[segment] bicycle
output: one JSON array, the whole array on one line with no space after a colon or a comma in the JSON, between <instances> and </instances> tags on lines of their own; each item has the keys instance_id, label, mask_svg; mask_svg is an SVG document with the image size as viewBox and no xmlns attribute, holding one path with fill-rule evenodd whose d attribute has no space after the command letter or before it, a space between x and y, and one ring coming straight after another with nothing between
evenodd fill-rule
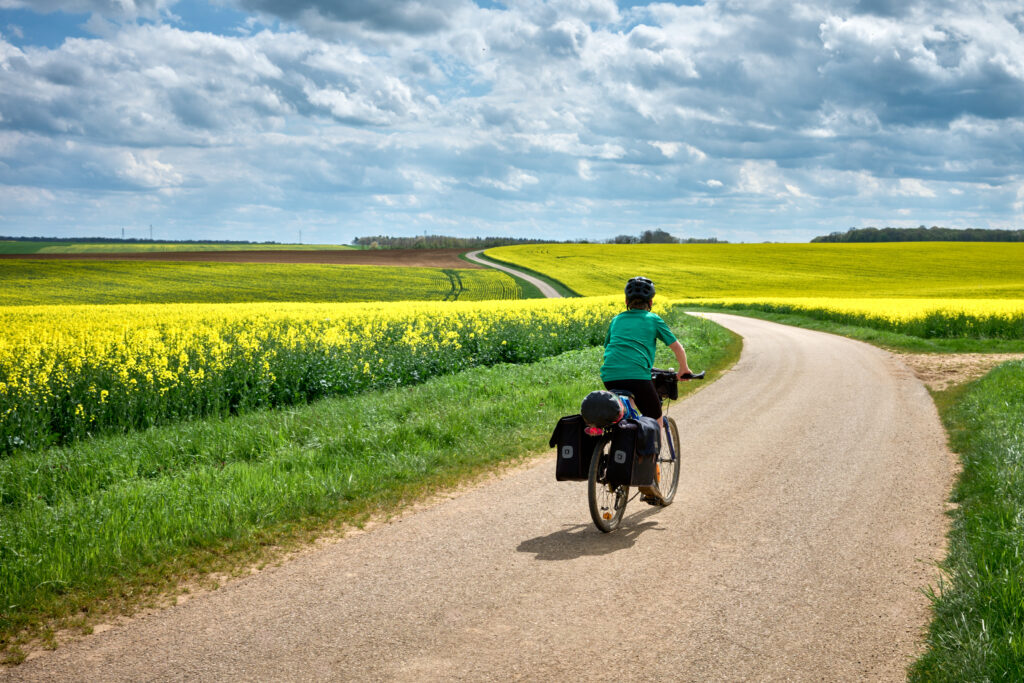
<instances>
[{"instance_id":1,"label":"bicycle","mask_svg":"<svg viewBox=\"0 0 1024 683\"><path fill-rule=\"evenodd\" d=\"M659 421L663 436L656 461L656 484L652 487L638 487L642 500L657 507L666 507L672 503L677 490L680 470L679 437L675 419L667 415L667 407L672 399L679 395L674 391L676 374L673 370L653 369L652 376L662 402L662 416ZM629 497L629 485L608 483L606 476L612 455L611 450L613 426L601 429L600 439L594 448L590 461L588 484L588 498L590 513L595 526L604 533L612 532L620 525ZM615 392L626 404L628 417L640 415L630 392ZM684 379L703 379L706 373L684 375Z\"/></svg>"}]
</instances>

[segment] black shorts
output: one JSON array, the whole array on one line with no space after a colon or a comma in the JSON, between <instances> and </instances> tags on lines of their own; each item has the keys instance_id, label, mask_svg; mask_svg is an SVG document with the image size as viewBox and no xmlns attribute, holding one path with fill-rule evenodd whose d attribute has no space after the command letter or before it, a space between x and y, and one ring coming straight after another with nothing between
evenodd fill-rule
<instances>
[{"instance_id":1,"label":"black shorts","mask_svg":"<svg viewBox=\"0 0 1024 683\"><path fill-rule=\"evenodd\" d=\"M607 390L622 390L632 392L637 406L642 415L657 419L662 416L661 400L657 392L653 380L616 380L603 382Z\"/></svg>"}]
</instances>

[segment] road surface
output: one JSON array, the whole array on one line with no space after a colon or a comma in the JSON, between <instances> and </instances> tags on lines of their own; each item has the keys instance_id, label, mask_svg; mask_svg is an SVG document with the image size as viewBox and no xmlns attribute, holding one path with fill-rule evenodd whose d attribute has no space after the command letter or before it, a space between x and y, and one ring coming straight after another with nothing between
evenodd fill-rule
<instances>
[{"instance_id":1,"label":"road surface","mask_svg":"<svg viewBox=\"0 0 1024 683\"><path fill-rule=\"evenodd\" d=\"M512 268L479 258L479 254L484 250L477 250L465 254L466 258L483 266L499 270L522 279L537 287L546 298L562 298L561 294L546 282L538 278Z\"/></svg>"},{"instance_id":2,"label":"road surface","mask_svg":"<svg viewBox=\"0 0 1024 683\"><path fill-rule=\"evenodd\" d=\"M670 680L677 681L792 680L902 680L928 620L928 604L920 589L935 580L934 562L942 556L946 503L955 465L928 392L892 354L842 337L723 314L707 314L745 338L744 354L732 371L671 409L681 428L685 457L675 504L659 510L633 500L619 531L601 535L589 521L584 483L556 483L552 455L396 521L338 541L183 603L75 641L1 673L0 679L102 681L251 680Z\"/></svg>"}]
</instances>

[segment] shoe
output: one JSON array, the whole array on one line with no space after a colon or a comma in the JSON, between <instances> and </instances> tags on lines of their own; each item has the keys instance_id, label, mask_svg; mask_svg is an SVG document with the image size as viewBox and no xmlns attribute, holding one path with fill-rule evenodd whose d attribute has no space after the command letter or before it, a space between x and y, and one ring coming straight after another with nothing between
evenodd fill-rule
<instances>
[{"instance_id":1,"label":"shoe","mask_svg":"<svg viewBox=\"0 0 1024 683\"><path fill-rule=\"evenodd\" d=\"M661 494L657 484L653 486L648 486L638 487L640 494L640 500L651 505L660 505L662 500Z\"/></svg>"}]
</instances>

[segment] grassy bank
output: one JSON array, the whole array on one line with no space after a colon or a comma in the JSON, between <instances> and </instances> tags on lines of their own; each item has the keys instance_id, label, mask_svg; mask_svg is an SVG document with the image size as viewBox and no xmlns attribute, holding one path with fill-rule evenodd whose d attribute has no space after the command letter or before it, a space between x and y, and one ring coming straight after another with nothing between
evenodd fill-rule
<instances>
[{"instance_id":1,"label":"grassy bank","mask_svg":"<svg viewBox=\"0 0 1024 683\"><path fill-rule=\"evenodd\" d=\"M936 401L951 438L951 447L962 456L963 471L952 498L959 505L953 515L949 554L943 565L949 578L933 597L934 618L928 634L928 650L911 671L911 681L971 681L1024 680L1024 465L1024 361L1003 364L979 381L936 395Z\"/></svg>"},{"instance_id":2,"label":"grassy bank","mask_svg":"<svg viewBox=\"0 0 1024 683\"><path fill-rule=\"evenodd\" d=\"M130 609L140 596L170 587L183 578L249 561L264 547L335 525L356 522L371 510L394 510L407 501L545 446L553 425L559 416L577 411L581 397L598 386L599 347L562 354L530 365L499 365L437 378L416 386L322 401L290 410L262 411L239 417L199 420L122 436L95 439L64 448L15 455L0 462L0 646L13 661L19 657L18 642L48 625L67 623L82 614ZM739 343L730 333L708 322L674 315L671 322L690 353L691 367L719 369L738 358ZM658 363L671 365L671 353L658 358Z\"/></svg>"}]
</instances>

